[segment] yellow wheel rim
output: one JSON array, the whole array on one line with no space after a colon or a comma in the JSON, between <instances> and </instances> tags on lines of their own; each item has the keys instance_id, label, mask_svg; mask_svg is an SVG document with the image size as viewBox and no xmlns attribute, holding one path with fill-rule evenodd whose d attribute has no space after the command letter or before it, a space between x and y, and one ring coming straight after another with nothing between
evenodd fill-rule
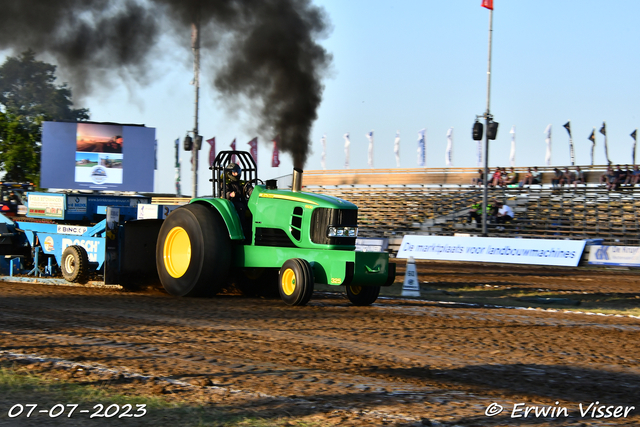
<instances>
[{"instance_id":1,"label":"yellow wheel rim","mask_svg":"<svg viewBox=\"0 0 640 427\"><path fill-rule=\"evenodd\" d=\"M282 288L283 292L287 295L292 295L295 290L296 286L296 280L294 271L289 268L284 271L282 275Z\"/></svg>"},{"instance_id":2,"label":"yellow wheel rim","mask_svg":"<svg viewBox=\"0 0 640 427\"><path fill-rule=\"evenodd\" d=\"M163 250L164 263L167 271L172 277L177 278L182 277L188 269L190 263L191 253L191 246L188 234L182 227L173 227L165 238Z\"/></svg>"},{"instance_id":3,"label":"yellow wheel rim","mask_svg":"<svg viewBox=\"0 0 640 427\"><path fill-rule=\"evenodd\" d=\"M350 286L350 290L353 295L358 295L362 291L362 287L360 286Z\"/></svg>"}]
</instances>

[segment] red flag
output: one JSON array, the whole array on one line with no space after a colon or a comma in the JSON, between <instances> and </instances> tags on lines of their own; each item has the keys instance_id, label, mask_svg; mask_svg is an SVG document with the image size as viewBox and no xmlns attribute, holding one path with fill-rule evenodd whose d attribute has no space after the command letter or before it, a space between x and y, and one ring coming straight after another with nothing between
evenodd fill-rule
<instances>
[{"instance_id":1,"label":"red flag","mask_svg":"<svg viewBox=\"0 0 640 427\"><path fill-rule=\"evenodd\" d=\"M214 162L216 154L215 145L215 137L212 138L207 140L207 141L210 145L209 160L209 165L212 166Z\"/></svg>"},{"instance_id":2,"label":"red flag","mask_svg":"<svg viewBox=\"0 0 640 427\"><path fill-rule=\"evenodd\" d=\"M250 153L257 165L258 152L257 154L258 146L257 148L258 142L258 138L256 137L247 143L250 145Z\"/></svg>"},{"instance_id":3,"label":"red flag","mask_svg":"<svg viewBox=\"0 0 640 427\"><path fill-rule=\"evenodd\" d=\"M493 0L482 0L482 4L481 6L491 10L493 10Z\"/></svg>"},{"instance_id":4,"label":"red flag","mask_svg":"<svg viewBox=\"0 0 640 427\"><path fill-rule=\"evenodd\" d=\"M236 151L236 140L234 137L234 139L230 146L233 151ZM233 155L231 161L231 162L236 163L237 163L237 160L235 155Z\"/></svg>"},{"instance_id":5,"label":"red flag","mask_svg":"<svg viewBox=\"0 0 640 427\"><path fill-rule=\"evenodd\" d=\"M274 138L273 142L272 163L272 167L279 167L280 163L279 158L279 151L278 149L279 135Z\"/></svg>"}]
</instances>

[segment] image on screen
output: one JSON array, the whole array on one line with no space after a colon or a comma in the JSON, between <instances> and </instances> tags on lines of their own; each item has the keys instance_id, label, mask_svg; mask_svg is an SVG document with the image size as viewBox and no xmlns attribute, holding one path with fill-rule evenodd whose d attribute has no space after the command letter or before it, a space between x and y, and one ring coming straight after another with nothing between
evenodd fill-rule
<instances>
[{"instance_id":1,"label":"image on screen","mask_svg":"<svg viewBox=\"0 0 640 427\"><path fill-rule=\"evenodd\" d=\"M123 127L118 125L108 125L85 123L79 123L77 127L76 144L76 155L75 182L80 183L109 184L122 184L123 178L122 162L123 158Z\"/></svg>"}]
</instances>

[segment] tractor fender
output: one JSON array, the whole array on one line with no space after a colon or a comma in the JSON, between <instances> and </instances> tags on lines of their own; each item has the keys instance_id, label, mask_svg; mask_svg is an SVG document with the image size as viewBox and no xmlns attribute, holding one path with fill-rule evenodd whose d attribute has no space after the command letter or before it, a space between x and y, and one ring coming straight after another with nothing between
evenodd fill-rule
<instances>
[{"instance_id":1,"label":"tractor fender","mask_svg":"<svg viewBox=\"0 0 640 427\"><path fill-rule=\"evenodd\" d=\"M195 198L190 201L190 205L195 203L213 207L221 216L227 228L231 240L244 240L244 235L238 214L232 202L226 199L218 198Z\"/></svg>"}]
</instances>

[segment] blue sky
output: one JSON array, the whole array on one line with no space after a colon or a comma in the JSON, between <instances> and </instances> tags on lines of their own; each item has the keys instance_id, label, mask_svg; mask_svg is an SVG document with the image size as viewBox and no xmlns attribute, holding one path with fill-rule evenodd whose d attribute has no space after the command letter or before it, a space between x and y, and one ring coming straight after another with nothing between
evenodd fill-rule
<instances>
[{"instance_id":1,"label":"blue sky","mask_svg":"<svg viewBox=\"0 0 640 427\"><path fill-rule=\"evenodd\" d=\"M401 167L416 168L417 131L427 128L427 167L445 167L446 131L453 126L453 167L476 167L476 143L471 138L471 127L476 116L486 109L486 83L489 10L480 6L481 0L434 1L430 0L316 0L315 4L325 7L332 29L321 43L334 56L330 72L324 81L325 92L311 136L313 151L304 169L321 169L321 136L327 134L327 169L341 169L344 165L344 133L351 133L351 169L367 168L367 131L374 130L374 168L395 168L393 142L397 130L401 137ZM512 126L516 127L516 166L543 165L545 158L545 127L552 125L552 165L569 165L568 135L562 125L571 119L577 164L590 164L590 132L607 122L610 161L623 164L631 162L632 131L640 126L639 31L640 2L628 0L596 1L554 0L514 1L494 0L491 112L500 124L497 140L490 142L489 166L508 166ZM127 123L143 123L156 128L159 150L156 192L172 192L174 187L174 140L193 128L193 93L191 56L175 54L178 47L167 41L167 56L157 61L148 85L115 80L112 88L86 98L79 106L91 108L91 120ZM207 139L216 136L218 149L226 149L235 137L239 148L249 149L246 143L256 135L250 134L246 112L229 115L211 86L201 86L200 133ZM289 174L293 165L287 155L281 155L281 167L270 168L271 144L262 139L259 149L259 172L264 179ZM199 195L209 194L208 147L200 152ZM183 192L191 193L190 154L181 150ZM595 164L604 164L604 137L597 132ZM216 58L203 58L202 81L212 77L205 63Z\"/></svg>"}]
</instances>

